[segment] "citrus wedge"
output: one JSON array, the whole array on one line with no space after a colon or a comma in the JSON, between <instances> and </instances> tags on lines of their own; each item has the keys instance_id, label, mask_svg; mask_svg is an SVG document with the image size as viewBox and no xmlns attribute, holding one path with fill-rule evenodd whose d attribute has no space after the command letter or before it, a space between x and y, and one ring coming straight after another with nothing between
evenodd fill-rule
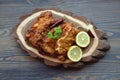
<instances>
[{"instance_id":1,"label":"citrus wedge","mask_svg":"<svg viewBox=\"0 0 120 80\"><path fill-rule=\"evenodd\" d=\"M67 54L68 57L71 61L76 62L80 61L80 60L82 57L82 52L81 48L75 45L73 46L71 46L68 51Z\"/></svg>"},{"instance_id":2,"label":"citrus wedge","mask_svg":"<svg viewBox=\"0 0 120 80\"><path fill-rule=\"evenodd\" d=\"M87 47L89 45L90 41L90 37L87 32L83 31L79 32L76 36L76 44L81 47Z\"/></svg>"}]
</instances>

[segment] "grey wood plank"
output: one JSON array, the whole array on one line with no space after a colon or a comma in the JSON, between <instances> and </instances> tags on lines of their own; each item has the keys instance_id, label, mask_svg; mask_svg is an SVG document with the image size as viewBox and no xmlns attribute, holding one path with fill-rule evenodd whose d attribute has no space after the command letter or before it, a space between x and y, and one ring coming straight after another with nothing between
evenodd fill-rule
<instances>
[{"instance_id":1,"label":"grey wood plank","mask_svg":"<svg viewBox=\"0 0 120 80\"><path fill-rule=\"evenodd\" d=\"M67 0L0 0L0 80L120 80L120 75L120 47L120 0L74 0L76 1L71 0L65 1ZM91 19L98 28L107 32L109 36L109 41L111 45L111 49L106 53L108 54L97 63L91 65L87 65L87 66L80 70L69 69L65 69L60 67L56 68L52 68L47 66L43 63L41 59L38 59L30 57L26 52L22 50L18 44L16 42L12 34L14 26L19 22L18 18L22 15L28 13L30 13L33 9L38 7L48 8L53 7L57 7L63 10L67 10L72 12L78 15L86 16L87 18Z\"/></svg>"}]
</instances>

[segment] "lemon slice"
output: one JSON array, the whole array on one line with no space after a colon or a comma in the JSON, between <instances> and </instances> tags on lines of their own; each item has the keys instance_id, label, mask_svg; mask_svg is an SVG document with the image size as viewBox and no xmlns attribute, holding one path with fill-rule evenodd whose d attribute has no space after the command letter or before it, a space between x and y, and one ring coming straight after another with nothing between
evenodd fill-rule
<instances>
[{"instance_id":1,"label":"lemon slice","mask_svg":"<svg viewBox=\"0 0 120 80\"><path fill-rule=\"evenodd\" d=\"M68 51L67 54L68 57L71 61L76 62L80 61L80 60L82 57L82 52L81 48L75 45L73 46L71 46Z\"/></svg>"},{"instance_id":2,"label":"lemon slice","mask_svg":"<svg viewBox=\"0 0 120 80\"><path fill-rule=\"evenodd\" d=\"M87 47L89 45L90 41L90 37L87 32L83 31L79 32L76 36L76 44L81 47Z\"/></svg>"}]
</instances>

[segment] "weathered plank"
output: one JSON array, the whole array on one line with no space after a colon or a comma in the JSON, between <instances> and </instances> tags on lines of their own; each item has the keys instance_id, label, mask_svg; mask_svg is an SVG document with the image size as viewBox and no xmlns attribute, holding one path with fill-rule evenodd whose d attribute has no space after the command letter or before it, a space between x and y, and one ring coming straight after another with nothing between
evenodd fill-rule
<instances>
[{"instance_id":1,"label":"weathered plank","mask_svg":"<svg viewBox=\"0 0 120 80\"><path fill-rule=\"evenodd\" d=\"M120 80L120 50L120 1L118 0L74 0L76 1L70 0L69 1L63 0L10 0L0 0L0 80ZM43 8L57 7L63 10L67 10L72 12L78 15L85 16L93 21L94 23L98 28L107 32L109 37L109 41L111 45L111 49L106 53L108 54L97 63L89 65L80 70L72 69L57 68L53 68L49 67L44 64L43 63L41 59L37 59L30 57L25 51L24 52L16 42L12 34L14 26L19 22L18 18L22 15L28 13L30 13L33 9L38 7L45 7Z\"/></svg>"}]
</instances>

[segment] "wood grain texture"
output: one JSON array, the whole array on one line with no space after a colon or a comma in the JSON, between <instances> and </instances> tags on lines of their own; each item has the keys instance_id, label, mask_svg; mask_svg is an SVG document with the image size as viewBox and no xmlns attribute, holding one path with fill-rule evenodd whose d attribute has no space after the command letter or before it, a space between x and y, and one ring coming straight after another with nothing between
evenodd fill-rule
<instances>
[{"instance_id":1,"label":"wood grain texture","mask_svg":"<svg viewBox=\"0 0 120 80\"><path fill-rule=\"evenodd\" d=\"M63 0L0 0L0 80L120 80L120 29L120 1L118 0L74 0L76 1L70 0L69 1ZM16 42L12 34L14 26L19 22L18 18L22 15L30 12L37 7L49 8L50 7L57 7L63 10L66 10L74 13L78 15L84 16L92 20L97 28L107 32L107 33L109 37L109 41L111 45L111 49L106 53L108 54L97 63L90 65L88 65L82 69L78 70L74 69L66 69L58 67L59 68L52 68L47 66L42 63L44 62L39 59L33 58L29 56L26 52L22 50L18 44Z\"/></svg>"}]
</instances>

